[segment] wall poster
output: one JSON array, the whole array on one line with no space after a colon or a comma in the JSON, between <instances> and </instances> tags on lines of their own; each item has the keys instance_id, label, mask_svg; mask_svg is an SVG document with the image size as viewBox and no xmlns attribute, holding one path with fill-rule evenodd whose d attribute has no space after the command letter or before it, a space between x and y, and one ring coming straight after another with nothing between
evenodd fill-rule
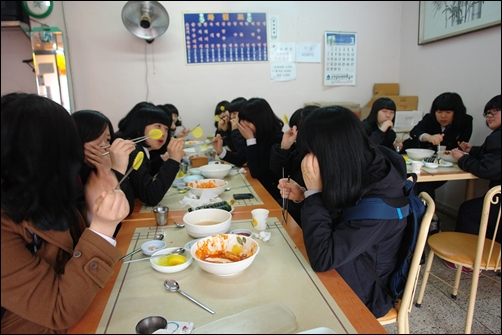
<instances>
[{"instance_id":1,"label":"wall poster","mask_svg":"<svg viewBox=\"0 0 502 335\"><path fill-rule=\"evenodd\" d=\"M268 61L266 13L258 13L242 12L240 13L184 13L185 44L186 60L186 65L216 63L255 62L264 62Z\"/></svg>"},{"instance_id":2,"label":"wall poster","mask_svg":"<svg viewBox=\"0 0 502 335\"><path fill-rule=\"evenodd\" d=\"M330 32L326 31L324 41L324 86L351 86L355 86L356 82L356 67L357 45L357 34L353 32Z\"/></svg>"}]
</instances>

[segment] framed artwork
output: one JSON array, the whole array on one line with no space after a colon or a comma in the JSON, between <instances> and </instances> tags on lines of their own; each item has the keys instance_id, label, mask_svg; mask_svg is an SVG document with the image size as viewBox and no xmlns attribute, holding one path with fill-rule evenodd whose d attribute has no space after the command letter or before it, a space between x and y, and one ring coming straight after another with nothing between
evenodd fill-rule
<instances>
[{"instance_id":1,"label":"framed artwork","mask_svg":"<svg viewBox=\"0 0 502 335\"><path fill-rule=\"evenodd\" d=\"M490 27L501 24L501 1L419 1L419 22L418 45L425 44Z\"/></svg>"}]
</instances>

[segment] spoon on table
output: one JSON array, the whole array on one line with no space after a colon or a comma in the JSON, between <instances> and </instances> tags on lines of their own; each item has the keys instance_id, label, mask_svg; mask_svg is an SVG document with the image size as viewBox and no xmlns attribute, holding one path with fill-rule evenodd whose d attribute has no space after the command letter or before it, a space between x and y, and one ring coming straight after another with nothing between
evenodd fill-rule
<instances>
[{"instance_id":1,"label":"spoon on table","mask_svg":"<svg viewBox=\"0 0 502 335\"><path fill-rule=\"evenodd\" d=\"M137 259L132 260L128 260L123 262L124 264L129 263L140 261L147 260L154 258L163 257L170 255L176 254L181 255L185 252L185 250L182 246L181 248L178 248L167 254L153 256Z\"/></svg>"},{"instance_id":2,"label":"spoon on table","mask_svg":"<svg viewBox=\"0 0 502 335\"><path fill-rule=\"evenodd\" d=\"M173 292L177 292L181 294L204 309L212 314L215 314L215 312L209 308L198 301L179 289L179 285L175 280L171 279L166 279L164 282L164 287L169 291Z\"/></svg>"},{"instance_id":3,"label":"spoon on table","mask_svg":"<svg viewBox=\"0 0 502 335\"><path fill-rule=\"evenodd\" d=\"M137 253L140 251L141 251L141 247L140 247L127 254L121 258L120 257L119 261L124 259ZM159 234L152 240L163 240L164 238L164 234Z\"/></svg>"},{"instance_id":4,"label":"spoon on table","mask_svg":"<svg viewBox=\"0 0 502 335\"><path fill-rule=\"evenodd\" d=\"M241 185L243 186L228 187L223 190L226 191L231 191L229 190L240 188L247 187L250 185Z\"/></svg>"},{"instance_id":5,"label":"spoon on table","mask_svg":"<svg viewBox=\"0 0 502 335\"><path fill-rule=\"evenodd\" d=\"M174 225L178 228L184 228L185 226L185 224L184 223L180 223L174 222Z\"/></svg>"}]
</instances>

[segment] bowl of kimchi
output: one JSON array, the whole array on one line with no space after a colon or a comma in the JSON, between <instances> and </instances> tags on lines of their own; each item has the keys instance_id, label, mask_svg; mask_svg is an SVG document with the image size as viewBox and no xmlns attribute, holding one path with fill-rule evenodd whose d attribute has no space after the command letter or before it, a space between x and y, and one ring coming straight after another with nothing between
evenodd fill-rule
<instances>
[{"instance_id":1,"label":"bowl of kimchi","mask_svg":"<svg viewBox=\"0 0 502 335\"><path fill-rule=\"evenodd\" d=\"M232 234L217 234L199 240L193 244L190 250L192 257L203 270L218 276L229 276L237 274L248 268L252 264L260 250L259 244L251 238L240 235Z\"/></svg>"},{"instance_id":2,"label":"bowl of kimchi","mask_svg":"<svg viewBox=\"0 0 502 335\"><path fill-rule=\"evenodd\" d=\"M228 184L228 182L224 180L218 179L200 179L202 180L197 180L187 183L187 185L192 193L197 196L200 197L203 191L208 190L215 194L215 195L219 195L223 193Z\"/></svg>"}]
</instances>

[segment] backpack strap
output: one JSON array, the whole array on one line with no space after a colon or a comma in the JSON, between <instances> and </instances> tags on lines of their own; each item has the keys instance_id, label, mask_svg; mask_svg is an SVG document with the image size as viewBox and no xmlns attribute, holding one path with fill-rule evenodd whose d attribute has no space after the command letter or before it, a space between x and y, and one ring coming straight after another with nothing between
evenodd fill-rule
<instances>
[{"instance_id":1,"label":"backpack strap","mask_svg":"<svg viewBox=\"0 0 502 335\"><path fill-rule=\"evenodd\" d=\"M361 198L355 206L345 209L341 217L342 222L343 221L369 219L402 219L408 216L410 212L409 202L407 197L403 197L405 204L398 207L388 204L381 198Z\"/></svg>"}]
</instances>

